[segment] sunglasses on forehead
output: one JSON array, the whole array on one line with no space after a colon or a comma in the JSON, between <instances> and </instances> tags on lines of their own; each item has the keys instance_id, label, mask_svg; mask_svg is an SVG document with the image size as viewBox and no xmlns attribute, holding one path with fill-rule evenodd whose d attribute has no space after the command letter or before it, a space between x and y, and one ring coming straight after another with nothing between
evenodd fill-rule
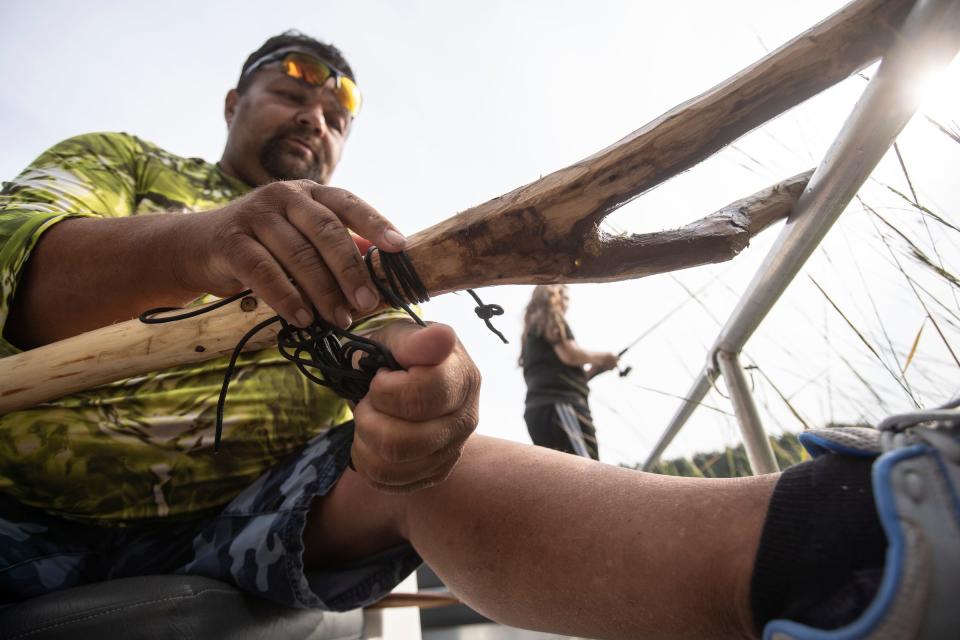
<instances>
[{"instance_id":1,"label":"sunglasses on forehead","mask_svg":"<svg viewBox=\"0 0 960 640\"><path fill-rule=\"evenodd\" d=\"M333 92L339 103L351 117L355 117L359 112L362 100L359 89L353 80L330 64L321 59L301 52L281 51L266 56L256 61L242 75L247 76L256 70L268 64L280 62L282 71L288 76L315 86L323 86L330 78L334 79Z\"/></svg>"}]
</instances>

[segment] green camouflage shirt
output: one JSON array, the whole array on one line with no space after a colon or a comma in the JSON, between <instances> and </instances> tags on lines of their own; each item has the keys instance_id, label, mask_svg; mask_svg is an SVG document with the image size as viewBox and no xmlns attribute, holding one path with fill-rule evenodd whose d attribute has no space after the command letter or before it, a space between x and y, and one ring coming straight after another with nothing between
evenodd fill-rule
<instances>
[{"instance_id":1,"label":"green camouflage shirt","mask_svg":"<svg viewBox=\"0 0 960 640\"><path fill-rule=\"evenodd\" d=\"M227 361L226 357L120 381L0 417L0 490L24 503L70 519L119 525L146 518L186 516L224 505L278 460L315 435L352 418L347 404L329 391L308 381L273 349L242 355L227 398L221 453L212 455L215 408ZM70 138L45 152L0 193L0 359L20 351L1 336L21 272L40 236L54 224L73 216L129 216L152 212L187 212L219 208L250 189L205 161L178 157L126 133L99 133ZM397 316L385 313L363 324L366 332Z\"/></svg>"}]
</instances>

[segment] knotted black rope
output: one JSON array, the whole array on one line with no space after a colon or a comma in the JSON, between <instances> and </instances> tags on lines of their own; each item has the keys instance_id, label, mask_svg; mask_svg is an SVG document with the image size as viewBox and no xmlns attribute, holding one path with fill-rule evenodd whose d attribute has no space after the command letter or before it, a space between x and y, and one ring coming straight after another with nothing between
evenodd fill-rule
<instances>
[{"instance_id":1,"label":"knotted black rope","mask_svg":"<svg viewBox=\"0 0 960 640\"><path fill-rule=\"evenodd\" d=\"M232 353L226 369L217 404L215 429L214 452L218 452L222 436L224 406L229 386L239 357L246 343L260 331L275 323L282 325L277 333L279 353L296 366L303 375L313 382L329 388L339 396L356 403L366 395L373 377L380 368L402 369L386 346L337 327L325 321L314 311L314 319L310 326L302 328L292 325L278 315L264 320L247 331L239 340ZM392 307L402 309L421 326L427 326L409 305L429 301L429 295L406 254L379 252L386 282L379 278L372 268L371 258L374 247L370 248L364 258L373 281L384 298ZM159 313L179 310L175 307L154 308L140 314L139 321L148 324L157 324L177 321L207 313L250 295L249 289L205 306L175 315L156 317ZM473 290L468 290L478 304L474 311L505 344L507 339L489 323L492 316L504 314L500 305L485 305Z\"/></svg>"},{"instance_id":2,"label":"knotted black rope","mask_svg":"<svg viewBox=\"0 0 960 640\"><path fill-rule=\"evenodd\" d=\"M315 383L329 388L338 395L355 403L366 395L373 377L380 368L401 369L389 349L384 345L329 324L315 314L313 323L309 327L301 329L290 324L280 316L273 316L255 325L240 338L232 353L226 369L217 404L215 429L214 452L218 452L222 436L223 416L227 392L239 357L248 340L267 327L279 322L281 326L277 335L279 353L295 365L304 376ZM171 322L197 316L229 304L250 294L252 290L246 290L206 306L173 316L155 317L155 314L178 309L165 307L145 311L138 317L142 323L153 324ZM353 362L359 353L359 360Z\"/></svg>"},{"instance_id":3,"label":"knotted black rope","mask_svg":"<svg viewBox=\"0 0 960 640\"><path fill-rule=\"evenodd\" d=\"M426 288L419 277L409 258L404 252L396 253L381 252L376 246L370 246L364 257L371 278L384 298L395 308L401 308L421 325L425 326L423 322L410 307L408 303L417 304L429 301L429 296ZM483 320L488 328L506 344L508 341L503 334L494 327L490 320L494 316L502 315L505 310L498 304L485 304L473 289L466 289L479 305L474 310L478 317ZM375 250L380 251L381 267L386 278L386 282L377 276L372 264L372 255Z\"/></svg>"},{"instance_id":4,"label":"knotted black rope","mask_svg":"<svg viewBox=\"0 0 960 640\"><path fill-rule=\"evenodd\" d=\"M502 333L494 327L491 321L492 317L504 314L504 310L500 305L494 304L484 304L476 292L470 288L466 291L474 298L478 305L474 310L477 316L483 320L488 328L495 334L507 345L508 341Z\"/></svg>"},{"instance_id":5,"label":"knotted black rope","mask_svg":"<svg viewBox=\"0 0 960 640\"><path fill-rule=\"evenodd\" d=\"M415 270L409 258L404 252L392 253L380 251L381 265L386 278L386 282L377 276L372 264L372 256L377 247L371 246L363 257L370 276L382 296L392 307L402 309L421 326L426 326L422 319L415 313L409 305L423 303L429 301L429 294Z\"/></svg>"}]
</instances>

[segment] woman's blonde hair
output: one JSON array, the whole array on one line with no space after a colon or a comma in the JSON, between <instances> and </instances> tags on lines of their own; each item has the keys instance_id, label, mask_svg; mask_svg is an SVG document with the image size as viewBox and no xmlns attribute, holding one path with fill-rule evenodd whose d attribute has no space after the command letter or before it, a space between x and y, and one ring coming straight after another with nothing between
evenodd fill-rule
<instances>
[{"instance_id":1,"label":"woman's blonde hair","mask_svg":"<svg viewBox=\"0 0 960 640\"><path fill-rule=\"evenodd\" d=\"M534 290L525 312L519 364L523 365L522 345L529 335L542 336L553 342L559 339L567 339L566 325L564 321L565 303L567 296L567 287L562 284L551 284L547 285L537 285Z\"/></svg>"}]
</instances>

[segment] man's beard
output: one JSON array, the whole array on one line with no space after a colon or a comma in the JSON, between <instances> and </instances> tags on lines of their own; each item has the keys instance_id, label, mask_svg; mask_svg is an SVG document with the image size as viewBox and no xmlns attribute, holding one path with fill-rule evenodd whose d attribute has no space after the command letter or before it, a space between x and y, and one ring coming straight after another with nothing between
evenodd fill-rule
<instances>
[{"instance_id":1,"label":"man's beard","mask_svg":"<svg viewBox=\"0 0 960 640\"><path fill-rule=\"evenodd\" d=\"M260 163L269 176L277 180L309 179L320 183L323 176L323 150L319 144L313 145L313 153L308 158L294 155L290 150L287 138L294 137L312 141L315 137L312 132L298 127L285 127L272 136L263 147L260 154Z\"/></svg>"}]
</instances>

